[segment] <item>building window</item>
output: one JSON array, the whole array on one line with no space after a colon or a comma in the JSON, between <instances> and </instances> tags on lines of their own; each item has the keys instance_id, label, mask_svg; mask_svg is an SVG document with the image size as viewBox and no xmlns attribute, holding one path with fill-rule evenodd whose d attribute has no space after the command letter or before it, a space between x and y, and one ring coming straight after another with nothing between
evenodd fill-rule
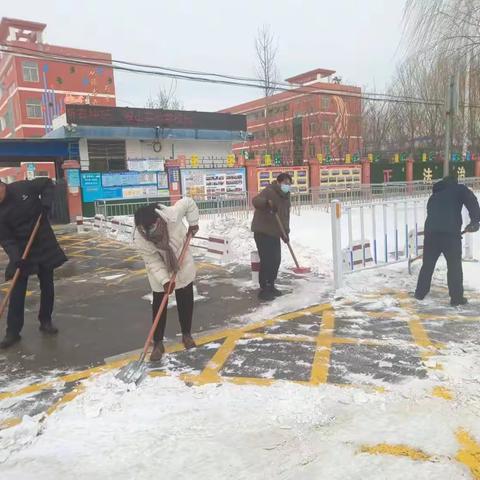
<instances>
[{"instance_id":1,"label":"building window","mask_svg":"<svg viewBox=\"0 0 480 480\"><path fill-rule=\"evenodd\" d=\"M309 154L310 158L315 158L316 154L316 151L315 144L310 143L309 146Z\"/></svg>"},{"instance_id":2,"label":"building window","mask_svg":"<svg viewBox=\"0 0 480 480\"><path fill-rule=\"evenodd\" d=\"M0 117L0 132L1 132L6 129L6 121L4 117Z\"/></svg>"},{"instance_id":3,"label":"building window","mask_svg":"<svg viewBox=\"0 0 480 480\"><path fill-rule=\"evenodd\" d=\"M317 124L316 122L312 122L311 124L310 122L310 133L313 134L317 132Z\"/></svg>"},{"instance_id":4,"label":"building window","mask_svg":"<svg viewBox=\"0 0 480 480\"><path fill-rule=\"evenodd\" d=\"M322 131L324 132L328 132L330 128L330 124L328 120L323 120L322 123Z\"/></svg>"},{"instance_id":5,"label":"building window","mask_svg":"<svg viewBox=\"0 0 480 480\"><path fill-rule=\"evenodd\" d=\"M29 99L26 103L27 117L33 119L37 119L42 118L41 100L37 99Z\"/></svg>"},{"instance_id":6,"label":"building window","mask_svg":"<svg viewBox=\"0 0 480 480\"><path fill-rule=\"evenodd\" d=\"M117 141L111 140L88 140L89 170L97 172L117 171L126 170L126 149L124 140Z\"/></svg>"},{"instance_id":7,"label":"building window","mask_svg":"<svg viewBox=\"0 0 480 480\"><path fill-rule=\"evenodd\" d=\"M324 95L321 98L321 107L322 111L328 111L330 108L330 96Z\"/></svg>"},{"instance_id":8,"label":"building window","mask_svg":"<svg viewBox=\"0 0 480 480\"><path fill-rule=\"evenodd\" d=\"M29 82L39 82L38 66L35 62L31 62L27 61L29 62L23 62L23 77L24 81Z\"/></svg>"}]
</instances>

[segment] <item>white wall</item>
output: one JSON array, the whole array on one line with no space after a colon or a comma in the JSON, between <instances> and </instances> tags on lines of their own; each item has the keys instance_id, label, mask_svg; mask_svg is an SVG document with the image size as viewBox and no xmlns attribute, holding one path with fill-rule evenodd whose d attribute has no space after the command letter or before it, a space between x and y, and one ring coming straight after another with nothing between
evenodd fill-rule
<instances>
[{"instance_id":1,"label":"white wall","mask_svg":"<svg viewBox=\"0 0 480 480\"><path fill-rule=\"evenodd\" d=\"M217 160L221 159L226 160L227 155L232 152L232 143L228 141L186 140L179 140L161 139L162 150L158 153L153 150L152 141L132 139L126 139L126 155L127 159L152 159L167 160L171 158L172 154L172 144L173 148L174 159L183 155L188 159L193 155L198 155L201 164L203 164L202 159L212 158ZM83 138L79 140L80 162L82 170L89 170L89 163L87 139Z\"/></svg>"},{"instance_id":2,"label":"white wall","mask_svg":"<svg viewBox=\"0 0 480 480\"><path fill-rule=\"evenodd\" d=\"M227 155L232 152L232 143L229 141L187 140L179 140L161 139L162 150L158 153L154 152L151 141L142 141L130 139L126 141L126 148L127 158L151 158L168 159L172 157L172 144L173 146L173 154L174 158L178 158L181 154L188 158L196 154L199 158L206 157L226 158Z\"/></svg>"}]
</instances>

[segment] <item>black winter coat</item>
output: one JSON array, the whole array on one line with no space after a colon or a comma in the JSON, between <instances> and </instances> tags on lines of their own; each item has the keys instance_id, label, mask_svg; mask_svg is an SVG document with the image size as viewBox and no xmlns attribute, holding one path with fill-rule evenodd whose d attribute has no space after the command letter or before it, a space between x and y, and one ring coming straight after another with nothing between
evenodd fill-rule
<instances>
[{"instance_id":1,"label":"black winter coat","mask_svg":"<svg viewBox=\"0 0 480 480\"><path fill-rule=\"evenodd\" d=\"M460 235L463 221L462 218L462 209L464 205L467 209L472 223L478 223L480 220L480 210L478 201L474 193L464 185L460 184L453 178L448 177L436 183L433 187L433 193L428 202L427 207L427 218L425 224L425 232L434 233L446 233Z\"/></svg>"},{"instance_id":2,"label":"black winter coat","mask_svg":"<svg viewBox=\"0 0 480 480\"><path fill-rule=\"evenodd\" d=\"M6 280L11 279L15 272L15 264L22 256L36 222L44 207L52 207L54 186L52 181L47 178L38 178L32 181L20 181L7 185L5 199L0 205L0 243L10 260L5 273ZM43 217L35 240L28 257L28 274L34 274L38 272L38 266L41 265L49 270L57 268L67 261L67 258L59 245L47 217Z\"/></svg>"}]
</instances>

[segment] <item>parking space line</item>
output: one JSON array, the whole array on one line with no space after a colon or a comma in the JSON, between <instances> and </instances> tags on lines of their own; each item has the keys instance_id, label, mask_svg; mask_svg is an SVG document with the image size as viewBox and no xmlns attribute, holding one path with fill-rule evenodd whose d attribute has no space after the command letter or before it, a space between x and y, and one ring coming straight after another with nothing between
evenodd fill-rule
<instances>
[{"instance_id":1,"label":"parking space line","mask_svg":"<svg viewBox=\"0 0 480 480\"><path fill-rule=\"evenodd\" d=\"M313 385L318 385L327 382L330 363L332 341L335 325L335 319L333 310L328 310L323 312L320 332L317 337L317 346L311 372L311 376L310 380Z\"/></svg>"},{"instance_id":2,"label":"parking space line","mask_svg":"<svg viewBox=\"0 0 480 480\"><path fill-rule=\"evenodd\" d=\"M389 455L394 456L407 457L412 460L419 461L432 461L432 457L421 450L412 448L407 445L399 444L388 444L383 443L369 446L368 445L364 445L360 448L360 452L369 454L374 455Z\"/></svg>"},{"instance_id":3,"label":"parking space line","mask_svg":"<svg viewBox=\"0 0 480 480\"><path fill-rule=\"evenodd\" d=\"M461 447L456 456L455 459L466 466L470 471L475 480L480 480L480 444L465 430L461 429L456 432L457 440Z\"/></svg>"}]
</instances>

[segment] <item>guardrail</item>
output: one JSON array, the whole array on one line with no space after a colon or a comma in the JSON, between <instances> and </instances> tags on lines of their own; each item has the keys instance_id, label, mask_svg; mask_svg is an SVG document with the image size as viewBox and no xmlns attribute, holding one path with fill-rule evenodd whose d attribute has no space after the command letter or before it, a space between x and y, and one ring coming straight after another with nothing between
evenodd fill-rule
<instances>
[{"instance_id":1,"label":"guardrail","mask_svg":"<svg viewBox=\"0 0 480 480\"><path fill-rule=\"evenodd\" d=\"M338 200L332 200L330 209L331 220L334 285L335 289L342 288L345 275L363 270L385 266L391 264L408 261L408 270L411 274L411 265L413 261L421 259L423 254L424 226L427 213L428 196L413 198L405 196L403 199L347 205L343 204ZM480 250L475 247L477 242L473 234L465 234L463 245L463 261L474 261L475 253ZM468 224L469 219L467 215L463 223Z\"/></svg>"},{"instance_id":2,"label":"guardrail","mask_svg":"<svg viewBox=\"0 0 480 480\"><path fill-rule=\"evenodd\" d=\"M431 194L432 184L421 181L413 182L392 182L383 184L347 185L337 185L332 186L326 185L303 192L292 192L291 197L292 206L293 210L303 207L329 210L332 200L337 199L345 205L380 203L391 200L406 198L424 198ZM202 216L219 216L224 215L245 216L251 211L252 199L256 194L251 192L240 192L238 193L225 193L205 195L195 195L194 197ZM161 203L165 205L170 205L171 201L164 198L147 198L127 203L113 200L96 201L95 206L95 213L107 218L133 215L138 208L152 203ZM462 182L475 191L480 192L480 177L462 179Z\"/></svg>"}]
</instances>

